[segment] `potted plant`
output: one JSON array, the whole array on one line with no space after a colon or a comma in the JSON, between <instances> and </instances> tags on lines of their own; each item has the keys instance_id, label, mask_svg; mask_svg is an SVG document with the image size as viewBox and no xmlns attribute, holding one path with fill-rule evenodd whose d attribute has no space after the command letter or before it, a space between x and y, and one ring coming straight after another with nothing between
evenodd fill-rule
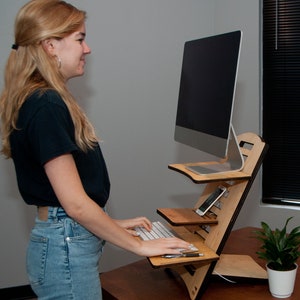
<instances>
[{"instance_id":1,"label":"potted plant","mask_svg":"<svg viewBox=\"0 0 300 300\"><path fill-rule=\"evenodd\" d=\"M271 230L270 226L264 222L261 222L261 230L255 231L257 238L262 242L261 251L257 251L258 257L266 261L267 273L268 273L269 287L272 296L278 298L284 298L289 297L292 293L294 288L294 284L298 266L296 262L300 254L299 248L300 244L300 226L294 228L287 234L287 226L292 217L287 219L284 228L280 230L279 229ZM278 276L280 276L278 280L274 282Z\"/></svg>"}]
</instances>

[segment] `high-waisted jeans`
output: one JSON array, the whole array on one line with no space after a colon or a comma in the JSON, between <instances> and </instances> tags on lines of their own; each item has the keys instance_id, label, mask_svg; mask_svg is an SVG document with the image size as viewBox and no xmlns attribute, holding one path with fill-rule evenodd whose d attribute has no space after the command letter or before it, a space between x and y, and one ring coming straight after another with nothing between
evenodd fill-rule
<instances>
[{"instance_id":1,"label":"high-waisted jeans","mask_svg":"<svg viewBox=\"0 0 300 300\"><path fill-rule=\"evenodd\" d=\"M37 218L34 228L32 230L27 253L27 271L32 289L37 295L39 300L48 300L52 299L59 300L95 300L102 299L101 287L99 278L98 263L103 250L104 242L67 216L65 212L62 208L50 207L48 211L48 221L42 221Z\"/></svg>"}]
</instances>

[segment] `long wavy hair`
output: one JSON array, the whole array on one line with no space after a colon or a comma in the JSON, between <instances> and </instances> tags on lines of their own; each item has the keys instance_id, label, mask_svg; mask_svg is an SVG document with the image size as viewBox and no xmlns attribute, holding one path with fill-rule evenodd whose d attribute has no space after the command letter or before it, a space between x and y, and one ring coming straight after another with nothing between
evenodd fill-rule
<instances>
[{"instance_id":1,"label":"long wavy hair","mask_svg":"<svg viewBox=\"0 0 300 300\"><path fill-rule=\"evenodd\" d=\"M86 13L63 1L57 0L32 0L22 7L16 16L15 25L15 49L12 49L7 62L4 79L4 87L0 97L0 111L1 123L2 147L1 151L7 158L11 158L11 151L9 139L13 130L17 130L17 121L20 108L29 96L38 89L42 92L48 89L56 90L61 96L68 108L75 128L75 137L76 143L82 151L86 151L94 146L97 141L97 139L94 129L68 89L65 81L59 69L58 63L56 58L49 55L42 46L42 41L51 38L61 39L76 31L85 21L86 17Z\"/></svg>"}]
</instances>

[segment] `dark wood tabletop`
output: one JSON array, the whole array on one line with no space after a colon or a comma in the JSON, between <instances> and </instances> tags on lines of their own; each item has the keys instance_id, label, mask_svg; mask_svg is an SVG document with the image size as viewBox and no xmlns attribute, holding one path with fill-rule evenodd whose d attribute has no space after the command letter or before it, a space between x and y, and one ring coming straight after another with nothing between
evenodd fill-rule
<instances>
[{"instance_id":1,"label":"dark wood tabletop","mask_svg":"<svg viewBox=\"0 0 300 300\"><path fill-rule=\"evenodd\" d=\"M189 300L190 298L184 283L177 274L165 268L153 269L146 258L141 260L105 273L101 274L101 280L103 291L103 299L106 300L116 299L121 300L161 300L172 299ZM234 284L219 277L220 276L212 275L207 287L201 297L201 299L208 300L235 300L239 299L246 300L250 299L257 300L274 299L268 289L268 285L267 280L260 280L240 278L233 278ZM256 254L259 248L259 241L254 236L253 231L257 228L249 227L232 231L226 243L222 253L231 254L242 254L251 256L260 266L265 267L265 262L259 259ZM294 292L291 297L285 299L300 300L300 271L298 270Z\"/></svg>"}]
</instances>

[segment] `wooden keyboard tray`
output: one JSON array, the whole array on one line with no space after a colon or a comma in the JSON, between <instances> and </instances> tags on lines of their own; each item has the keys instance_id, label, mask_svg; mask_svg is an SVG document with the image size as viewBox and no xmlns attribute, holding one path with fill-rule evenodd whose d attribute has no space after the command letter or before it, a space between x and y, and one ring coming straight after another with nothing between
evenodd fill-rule
<instances>
[{"instance_id":1,"label":"wooden keyboard tray","mask_svg":"<svg viewBox=\"0 0 300 300\"><path fill-rule=\"evenodd\" d=\"M204 240L195 234L191 232L184 227L172 227L172 231L173 229L179 237L191 243L199 249L199 253L203 253L203 256L199 257L194 257L190 258L186 257L178 258L164 258L160 256L150 257L148 258L152 266L156 268L159 267L170 267L175 265L177 266L190 264L197 265L202 264L200 265L205 265L217 260L218 260L219 256L210 248L204 244Z\"/></svg>"}]
</instances>

